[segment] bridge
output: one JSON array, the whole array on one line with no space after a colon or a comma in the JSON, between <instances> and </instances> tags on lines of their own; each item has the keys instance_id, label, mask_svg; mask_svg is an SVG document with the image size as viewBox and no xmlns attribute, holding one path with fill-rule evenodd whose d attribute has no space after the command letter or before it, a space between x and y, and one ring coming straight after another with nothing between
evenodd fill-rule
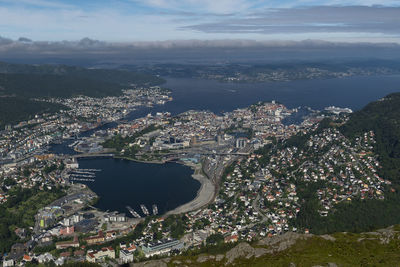
<instances>
[{"instance_id":1,"label":"bridge","mask_svg":"<svg viewBox=\"0 0 400 267\"><path fill-rule=\"evenodd\" d=\"M82 158L99 157L112 157L115 155L112 153L84 153L80 154L72 155L73 158Z\"/></svg>"},{"instance_id":2,"label":"bridge","mask_svg":"<svg viewBox=\"0 0 400 267\"><path fill-rule=\"evenodd\" d=\"M70 158L68 159L75 158L75 159L82 158L89 158L106 157L112 157L115 155L112 153L80 153L82 154L68 155L63 155L62 158L65 159Z\"/></svg>"}]
</instances>

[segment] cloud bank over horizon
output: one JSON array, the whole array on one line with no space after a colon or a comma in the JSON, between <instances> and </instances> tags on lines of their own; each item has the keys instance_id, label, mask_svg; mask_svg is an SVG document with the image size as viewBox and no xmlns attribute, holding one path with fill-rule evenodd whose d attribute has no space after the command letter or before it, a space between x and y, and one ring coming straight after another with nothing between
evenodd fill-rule
<instances>
[{"instance_id":1,"label":"cloud bank over horizon","mask_svg":"<svg viewBox=\"0 0 400 267\"><path fill-rule=\"evenodd\" d=\"M16 40L0 37L0 61L5 61L19 63L35 63L39 64L46 63L94 66L113 66L168 63L189 64L215 64L238 63L263 63L283 61L343 60L366 60L371 59L400 60L400 45L396 43L364 43L330 42L321 40L285 41L261 41L241 39L199 40L179 40L157 41L125 42L112 42L100 41L86 38L76 41L34 41L25 37L21 37Z\"/></svg>"}]
</instances>

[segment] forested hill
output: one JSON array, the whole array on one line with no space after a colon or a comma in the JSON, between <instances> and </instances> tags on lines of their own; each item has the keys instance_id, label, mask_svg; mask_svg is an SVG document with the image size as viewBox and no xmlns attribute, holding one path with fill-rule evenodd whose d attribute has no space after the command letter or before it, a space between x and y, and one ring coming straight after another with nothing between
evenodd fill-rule
<instances>
[{"instance_id":1,"label":"forested hill","mask_svg":"<svg viewBox=\"0 0 400 267\"><path fill-rule=\"evenodd\" d=\"M0 62L0 73L5 74L18 74L41 75L52 75L70 77L78 77L83 79L87 79L112 83L123 85L135 84L140 86L143 85L157 85L161 84L165 81L158 77L151 75L126 70L112 69L91 69L74 66L58 65L37 65L15 64Z\"/></svg>"},{"instance_id":2,"label":"forested hill","mask_svg":"<svg viewBox=\"0 0 400 267\"><path fill-rule=\"evenodd\" d=\"M12 64L0 62L0 104L0 128L7 124L29 119L36 114L46 112L53 112L59 110L61 106L43 102L39 103L31 99L34 98L65 97L70 97L78 95L84 95L94 97L99 97L112 96L121 94L123 88L127 88L133 84L139 86L152 86L162 84L164 80L156 76L124 70L96 69L90 69L78 67L61 65L34 65Z\"/></svg>"},{"instance_id":3,"label":"forested hill","mask_svg":"<svg viewBox=\"0 0 400 267\"><path fill-rule=\"evenodd\" d=\"M354 113L350 118L350 119L341 129L342 133L351 138L355 136L370 130L374 131L376 139L375 150L379 157L382 168L380 171L382 176L395 182L400 184L400 93L393 93L384 98L369 104L361 110Z\"/></svg>"}]
</instances>

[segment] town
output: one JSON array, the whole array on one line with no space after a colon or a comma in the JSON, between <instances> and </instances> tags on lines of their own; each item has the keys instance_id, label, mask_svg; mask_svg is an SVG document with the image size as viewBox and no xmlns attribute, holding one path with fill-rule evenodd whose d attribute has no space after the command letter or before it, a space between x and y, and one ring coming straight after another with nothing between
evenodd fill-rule
<instances>
[{"instance_id":1,"label":"town","mask_svg":"<svg viewBox=\"0 0 400 267\"><path fill-rule=\"evenodd\" d=\"M6 127L1 133L1 182L0 201L2 216L14 214L19 220L9 221L3 235L10 240L2 245L3 266L23 265L30 262L63 264L67 262L100 262L112 265L143 261L153 258L179 254L206 246L234 243L243 240L250 241L282 234L289 231L309 233L309 229L299 229L293 222L302 207L298 187L305 183L318 183L318 212L321 217L328 216L338 203L358 198L383 199L390 182L377 174L380 164L372 149L375 141L373 132L367 132L353 140L347 138L335 127L345 122L351 110L331 107L323 111L312 110L297 124L285 122L298 112L274 101L257 103L248 107L220 114L192 110L173 116L168 112L159 112L129 121L123 119L128 112L144 106L161 105L172 99L168 92L158 87L125 90L122 96L97 99L80 96L68 99L55 99L45 100L65 105L69 108L56 114L39 115L33 120ZM202 185L195 200L164 214L158 214L157 206L149 207L142 206L143 216L127 206L128 214L100 210L94 207L98 197L84 181L95 182L95 176L101 169L82 169L79 165L79 157L115 157L143 162L163 163L174 161L194 168L193 178L198 179ZM58 154L49 152L49 145L73 138L69 146L74 154ZM106 128L99 127L103 122L119 122ZM23 212L34 200L36 204L28 213ZM91 129L91 134L78 137Z\"/></svg>"}]
</instances>

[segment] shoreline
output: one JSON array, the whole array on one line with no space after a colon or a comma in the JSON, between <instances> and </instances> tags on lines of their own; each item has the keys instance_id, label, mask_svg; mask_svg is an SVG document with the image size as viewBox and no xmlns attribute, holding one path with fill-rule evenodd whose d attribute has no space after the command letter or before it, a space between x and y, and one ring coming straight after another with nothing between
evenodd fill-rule
<instances>
[{"instance_id":1,"label":"shoreline","mask_svg":"<svg viewBox=\"0 0 400 267\"><path fill-rule=\"evenodd\" d=\"M198 210L210 203L214 199L215 193L215 186L205 175L200 173L196 174L196 172L196 171L201 170L201 164L188 164L180 163L192 168L195 172L192 176L192 178L200 182L201 185L194 199L169 211L164 214L166 216L176 214L180 214Z\"/></svg>"}]
</instances>

